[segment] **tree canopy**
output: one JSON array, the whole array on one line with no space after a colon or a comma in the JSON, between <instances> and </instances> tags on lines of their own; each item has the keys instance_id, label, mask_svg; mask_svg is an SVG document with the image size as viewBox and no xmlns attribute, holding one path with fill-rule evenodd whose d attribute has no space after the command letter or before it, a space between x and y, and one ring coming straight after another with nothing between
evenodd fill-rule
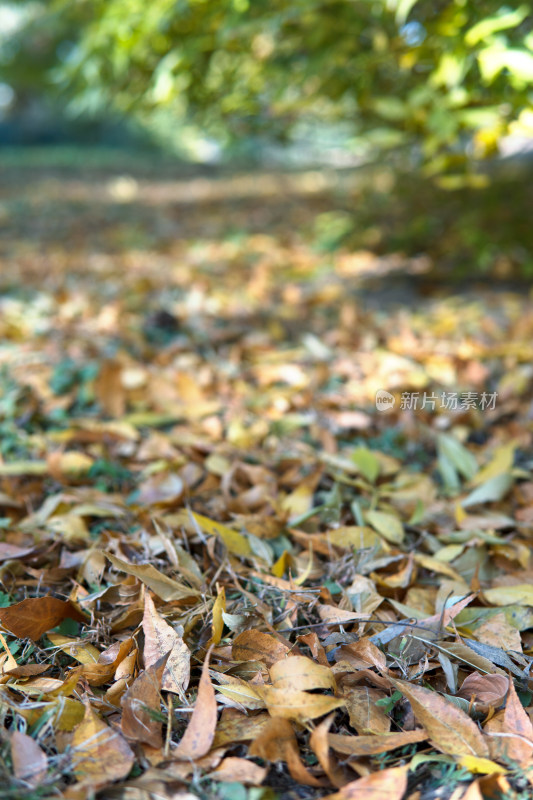
<instances>
[{"instance_id":1,"label":"tree canopy","mask_svg":"<svg viewBox=\"0 0 533 800\"><path fill-rule=\"evenodd\" d=\"M527 4L505 6L498 0L480 3L470 0L253 0L152 0L87 0L79 4L80 33L61 72L64 86L76 87L84 107L94 108L107 101L120 110L145 115L163 109L179 119L193 120L213 137L241 137L255 131L285 137L303 124L344 123L353 136L362 136L374 146L398 147L419 140L426 171L431 174L459 166L466 161L493 155L502 137L518 126L533 127L533 19ZM72 5L62 0L56 8L72 14Z\"/></svg>"}]
</instances>

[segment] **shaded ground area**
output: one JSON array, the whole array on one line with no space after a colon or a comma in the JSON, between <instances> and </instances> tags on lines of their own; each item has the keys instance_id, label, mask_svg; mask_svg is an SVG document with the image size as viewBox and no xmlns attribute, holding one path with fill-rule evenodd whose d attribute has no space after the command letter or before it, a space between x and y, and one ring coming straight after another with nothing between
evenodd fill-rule
<instances>
[{"instance_id":1,"label":"shaded ground area","mask_svg":"<svg viewBox=\"0 0 533 800\"><path fill-rule=\"evenodd\" d=\"M24 166L0 164L0 378L1 623L6 630L1 699L6 732L19 727L18 760L6 734L2 751L12 798L30 790L47 797L56 787L70 798L89 797L95 786L107 796L170 797L190 781L198 797L248 797L244 784L285 797L325 796L359 779L391 799L457 797L477 773L479 789L509 799L528 789L533 739L530 672L533 637L530 549L533 526L533 313L530 286L502 270L507 282L489 285L464 275L461 283L444 283L431 252L411 255L377 246L335 248L358 190L350 173L192 174L168 165ZM375 408L379 390L390 393L393 407ZM493 767L464 760L467 755L492 761ZM53 606L45 595L70 603Z\"/></svg>"}]
</instances>

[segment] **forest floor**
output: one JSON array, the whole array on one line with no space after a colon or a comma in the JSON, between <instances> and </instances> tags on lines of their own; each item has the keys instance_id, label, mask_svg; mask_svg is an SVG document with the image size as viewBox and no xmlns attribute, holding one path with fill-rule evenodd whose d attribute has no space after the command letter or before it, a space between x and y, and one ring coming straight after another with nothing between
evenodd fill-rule
<instances>
[{"instance_id":1,"label":"forest floor","mask_svg":"<svg viewBox=\"0 0 533 800\"><path fill-rule=\"evenodd\" d=\"M246 800L373 797L377 800L524 800L533 794L533 564L533 295L525 281L450 280L432 252L408 256L378 243L381 232L365 227L358 247L339 244L350 209L357 216L362 198L347 175L325 172L228 174L122 161L47 164L38 158L24 164L0 161L0 620L1 798L212 798Z\"/></svg>"}]
</instances>

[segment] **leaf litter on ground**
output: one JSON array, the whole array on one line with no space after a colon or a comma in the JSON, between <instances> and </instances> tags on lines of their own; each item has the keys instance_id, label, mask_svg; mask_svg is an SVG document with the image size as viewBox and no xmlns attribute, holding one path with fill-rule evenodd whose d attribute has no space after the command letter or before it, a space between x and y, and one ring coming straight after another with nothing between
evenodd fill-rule
<instances>
[{"instance_id":1,"label":"leaf litter on ground","mask_svg":"<svg viewBox=\"0 0 533 800\"><path fill-rule=\"evenodd\" d=\"M110 222L89 201L74 211L66 201L87 186L64 177L65 230L29 231L23 217L10 222L12 237L0 254L0 382L0 581L2 755L13 799L25 791L80 800L94 796L224 797L223 784L253 787L256 800L303 791L305 796L394 800L521 798L533 792L533 633L531 541L533 532L532 373L533 316L530 297L509 292L460 297L424 297L416 307L373 309L359 299L367 275L410 266L400 258L342 251L324 257L299 233L327 198L283 199L285 214L264 199L231 202L242 236L225 235L230 201L176 209L156 181L150 192L174 234L165 239L149 206L118 207ZM38 177L33 198L37 217L46 220L49 185ZM128 246L126 234L136 219L147 237L143 245ZM483 411L468 399L484 392L497 394L497 403ZM384 414L375 408L376 392L390 391L395 406ZM428 400L424 408L410 409L401 399L405 392ZM460 402L439 408L438 398L456 391ZM26 188L13 179L12 191L26 201Z\"/></svg>"}]
</instances>

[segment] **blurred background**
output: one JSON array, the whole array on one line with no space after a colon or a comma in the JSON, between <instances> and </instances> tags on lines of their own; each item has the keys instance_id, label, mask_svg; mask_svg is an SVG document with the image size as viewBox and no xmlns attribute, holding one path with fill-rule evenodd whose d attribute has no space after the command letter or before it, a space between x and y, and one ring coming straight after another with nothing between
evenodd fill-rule
<instances>
[{"instance_id":1,"label":"blurred background","mask_svg":"<svg viewBox=\"0 0 533 800\"><path fill-rule=\"evenodd\" d=\"M139 182L153 176L161 186L171 178L225 179L226 183L194 185L204 200L257 196L279 197L282 206L289 195L303 197L310 209L297 221L312 244L326 253L342 248L419 258L436 281L492 276L501 280L528 280L533 274L531 207L533 160L533 20L529 4L452 0L154 0L148 6L140 0L21 0L0 3L0 157L5 187L53 169L61 179L82 169L115 180L105 203L147 203ZM144 225L146 236L166 239L178 233L165 215ZM2 218L9 222L25 205L21 195L14 204L4 195ZM262 222L260 209L250 228L261 231L277 215L274 207ZM174 186L168 203L187 198L187 187ZM225 224L230 233L243 227L229 215ZM42 236L54 236L47 222Z\"/></svg>"}]
</instances>

